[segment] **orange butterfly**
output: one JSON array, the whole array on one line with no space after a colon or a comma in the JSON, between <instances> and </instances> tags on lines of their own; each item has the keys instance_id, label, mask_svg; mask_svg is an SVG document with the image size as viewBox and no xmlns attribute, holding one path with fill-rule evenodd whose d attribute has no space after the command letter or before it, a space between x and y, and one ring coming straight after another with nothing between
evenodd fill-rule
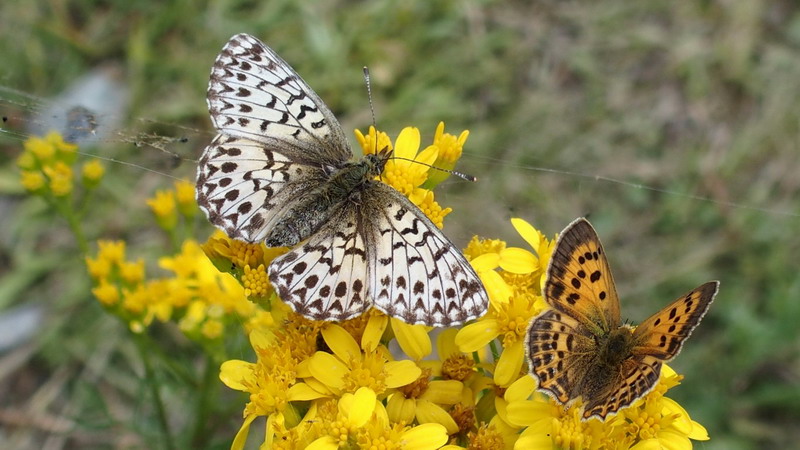
<instances>
[{"instance_id":1,"label":"orange butterfly","mask_svg":"<svg viewBox=\"0 0 800 450\"><path fill-rule=\"evenodd\" d=\"M595 416L603 420L650 392L658 381L662 364L674 358L708 309L718 290L718 281L708 282L686 294L646 320L634 329L621 323L619 299L605 253L595 230L585 218L579 218L566 227L559 237L549 265L543 294L550 307L532 321L527 333L525 346L531 375L538 380L538 389L564 405L581 396L584 403L583 420Z\"/></svg>"}]
</instances>

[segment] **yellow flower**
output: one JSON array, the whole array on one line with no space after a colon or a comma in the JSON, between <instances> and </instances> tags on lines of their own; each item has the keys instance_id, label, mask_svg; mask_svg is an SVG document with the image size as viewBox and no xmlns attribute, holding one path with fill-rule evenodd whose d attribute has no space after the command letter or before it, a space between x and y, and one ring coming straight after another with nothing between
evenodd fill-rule
<instances>
[{"instance_id":1,"label":"yellow flower","mask_svg":"<svg viewBox=\"0 0 800 450\"><path fill-rule=\"evenodd\" d=\"M420 143L420 134L418 128L406 127L400 133L395 143L393 156L386 164L380 178L395 189L408 196L427 179L430 166L437 158L438 151L436 147L430 146L418 154Z\"/></svg>"},{"instance_id":2,"label":"yellow flower","mask_svg":"<svg viewBox=\"0 0 800 450\"><path fill-rule=\"evenodd\" d=\"M24 151L32 154L41 165L47 165L55 157L56 149L54 145L43 138L32 136L24 142Z\"/></svg>"},{"instance_id":3,"label":"yellow flower","mask_svg":"<svg viewBox=\"0 0 800 450\"><path fill-rule=\"evenodd\" d=\"M98 246L98 253L97 258L100 260L104 260L111 264L120 264L125 260L126 246L125 241L116 241L100 240L97 242Z\"/></svg>"},{"instance_id":4,"label":"yellow flower","mask_svg":"<svg viewBox=\"0 0 800 450\"><path fill-rule=\"evenodd\" d=\"M35 156L27 148L27 142L25 143L26 150L21 153L16 162L18 167L24 171L29 171L37 169L37 161ZM28 139L36 139L34 136Z\"/></svg>"},{"instance_id":5,"label":"yellow flower","mask_svg":"<svg viewBox=\"0 0 800 450\"><path fill-rule=\"evenodd\" d=\"M393 150L393 146L389 137L385 132L379 132L371 125L366 136L362 134L360 130L355 130L356 139L362 148L363 154L376 154L385 149Z\"/></svg>"},{"instance_id":6,"label":"yellow flower","mask_svg":"<svg viewBox=\"0 0 800 450\"><path fill-rule=\"evenodd\" d=\"M432 369L425 369L416 381L400 388L390 396L386 408L390 420L397 423L410 423L416 418L417 423L438 423L444 426L449 434L454 434L459 431L459 427L450 415L439 405L452 405L458 403L464 386L460 381L452 380L430 380Z\"/></svg>"},{"instance_id":7,"label":"yellow flower","mask_svg":"<svg viewBox=\"0 0 800 450\"><path fill-rule=\"evenodd\" d=\"M106 281L101 281L99 285L92 289L93 294L103 305L107 306L111 306L117 303L120 299L120 294L117 286L111 284Z\"/></svg>"},{"instance_id":8,"label":"yellow flower","mask_svg":"<svg viewBox=\"0 0 800 450\"><path fill-rule=\"evenodd\" d=\"M155 197L146 200L147 203L156 217L156 220L160 227L165 230L173 230L177 224L177 217L178 219L176 208L175 195L173 191L166 191L160 190L156 192Z\"/></svg>"},{"instance_id":9,"label":"yellow flower","mask_svg":"<svg viewBox=\"0 0 800 450\"><path fill-rule=\"evenodd\" d=\"M202 247L204 252L211 261L223 272L229 272L231 263L239 268L243 268L247 265L255 267L262 263L266 266L276 257L286 252L287 248L282 248L268 249L263 243L251 244L232 239L220 230L216 230L214 233Z\"/></svg>"},{"instance_id":10,"label":"yellow flower","mask_svg":"<svg viewBox=\"0 0 800 450\"><path fill-rule=\"evenodd\" d=\"M126 261L119 264L120 277L129 283L135 283L142 282L145 277L145 269L144 260L140 259L135 262L128 262Z\"/></svg>"},{"instance_id":11,"label":"yellow flower","mask_svg":"<svg viewBox=\"0 0 800 450\"><path fill-rule=\"evenodd\" d=\"M234 441L232 448L241 448L246 440L250 425L257 416L268 416L270 420L277 420L281 422L287 417L293 427L301 420L291 402L313 400L322 396L304 383L297 383L297 360L293 355L293 342L282 339L277 335L270 335L254 329L250 335L251 346L256 350L257 362L253 363L237 360L226 361L221 365L220 380L232 389L248 392L251 399L245 407L244 414L245 420Z\"/></svg>"},{"instance_id":12,"label":"yellow flower","mask_svg":"<svg viewBox=\"0 0 800 450\"><path fill-rule=\"evenodd\" d=\"M505 398L508 402L507 411L507 421L517 426L524 427L517 444L519 448L588 448L634 448L638 449L661 448L692 449L691 440L708 440L706 429L690 419L688 415L677 403L663 396L669 387L676 385L681 377L675 374L668 366L663 365L660 379L654 390L629 407L603 421L593 418L586 421L582 420L582 403L579 399L566 408L544 394L534 393L535 381L527 375L513 383L506 392Z\"/></svg>"},{"instance_id":13,"label":"yellow flower","mask_svg":"<svg viewBox=\"0 0 800 450\"><path fill-rule=\"evenodd\" d=\"M195 187L193 183L183 180L175 181L175 193L179 211L185 217L190 218L195 216L198 210L195 198Z\"/></svg>"},{"instance_id":14,"label":"yellow flower","mask_svg":"<svg viewBox=\"0 0 800 450\"><path fill-rule=\"evenodd\" d=\"M73 173L71 168L63 162L59 161L51 166L45 166L43 170L49 181L49 187L55 197L62 197L68 195L72 190L72 181Z\"/></svg>"},{"instance_id":15,"label":"yellow flower","mask_svg":"<svg viewBox=\"0 0 800 450\"><path fill-rule=\"evenodd\" d=\"M67 163L70 164L76 159L78 146L76 144L65 142L62 135L55 131L51 131L45 136L45 140L54 148L57 153L58 158Z\"/></svg>"},{"instance_id":16,"label":"yellow flower","mask_svg":"<svg viewBox=\"0 0 800 450\"><path fill-rule=\"evenodd\" d=\"M452 212L452 208L447 208L443 209L434 199L434 193L430 190L419 188L416 187L409 198L438 228L443 229L443 220L445 216Z\"/></svg>"},{"instance_id":17,"label":"yellow flower","mask_svg":"<svg viewBox=\"0 0 800 450\"><path fill-rule=\"evenodd\" d=\"M261 264L255 269L251 269L250 265L245 265L244 269L244 273L241 280L242 285L245 290L245 295L249 298L264 298L268 297L271 288L265 266Z\"/></svg>"},{"instance_id":18,"label":"yellow flower","mask_svg":"<svg viewBox=\"0 0 800 450\"><path fill-rule=\"evenodd\" d=\"M25 189L30 192L34 192L39 191L44 187L46 181L43 175L38 171L32 171L26 170L21 172L21 178L20 182Z\"/></svg>"},{"instance_id":19,"label":"yellow flower","mask_svg":"<svg viewBox=\"0 0 800 450\"><path fill-rule=\"evenodd\" d=\"M308 367L312 376L334 394L345 392L354 392L361 387L370 387L378 396L384 397L387 391L413 382L420 376L421 370L412 361L390 361L388 352L384 347L380 346L373 351L362 353L355 339L341 326L334 324L328 324L322 331L322 336L333 354L325 352L318 351L311 357Z\"/></svg>"},{"instance_id":20,"label":"yellow flower","mask_svg":"<svg viewBox=\"0 0 800 450\"><path fill-rule=\"evenodd\" d=\"M99 183L104 175L105 169L103 165L100 161L95 159L84 164L82 168L82 179L85 186L90 189L96 187Z\"/></svg>"},{"instance_id":21,"label":"yellow flower","mask_svg":"<svg viewBox=\"0 0 800 450\"><path fill-rule=\"evenodd\" d=\"M507 386L516 379L520 372L524 356L524 338L530 320L546 305L540 296L521 295L511 297L508 302L497 307L491 305L488 313L476 322L465 326L457 333L456 342L462 352L468 353L481 349L496 338L500 337L504 349L496 363L494 378L495 383L499 386Z\"/></svg>"},{"instance_id":22,"label":"yellow flower","mask_svg":"<svg viewBox=\"0 0 800 450\"><path fill-rule=\"evenodd\" d=\"M440 122L437 127L432 145L438 149L438 156L432 166L443 169L452 170L460 158L462 154L463 147L469 135L469 131L465 130L457 137L448 133L444 133L445 126L444 122ZM430 175L424 186L427 189L432 189L450 176L450 173L440 170L433 170Z\"/></svg>"}]
</instances>

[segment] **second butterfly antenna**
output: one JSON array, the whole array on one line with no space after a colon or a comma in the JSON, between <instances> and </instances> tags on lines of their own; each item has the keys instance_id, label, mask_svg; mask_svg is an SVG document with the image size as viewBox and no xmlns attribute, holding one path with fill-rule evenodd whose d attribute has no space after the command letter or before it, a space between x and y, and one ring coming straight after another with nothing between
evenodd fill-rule
<instances>
[{"instance_id":1,"label":"second butterfly antenna","mask_svg":"<svg viewBox=\"0 0 800 450\"><path fill-rule=\"evenodd\" d=\"M393 156L392 159L403 160L423 165L435 170L451 174L467 181L473 182L477 182L477 177L461 172L449 169L440 168L432 165L411 159ZM368 98L372 121L372 126L377 130L375 114L371 91L370 73L368 67L364 65L363 69L363 73L367 90ZM376 148L374 149L377 154L377 137L375 141Z\"/></svg>"}]
</instances>

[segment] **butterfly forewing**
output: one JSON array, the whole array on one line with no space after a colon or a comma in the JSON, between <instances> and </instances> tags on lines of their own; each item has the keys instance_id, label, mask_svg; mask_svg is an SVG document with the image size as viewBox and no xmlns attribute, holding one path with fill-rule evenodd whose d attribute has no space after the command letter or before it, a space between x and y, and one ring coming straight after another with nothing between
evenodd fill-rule
<instances>
[{"instance_id":1,"label":"butterfly forewing","mask_svg":"<svg viewBox=\"0 0 800 450\"><path fill-rule=\"evenodd\" d=\"M700 322L710 306L718 290L719 282L713 281L704 284L676 300L672 303L640 324L634 332L634 338L636 345L633 350L635 354L651 355L667 362L676 356L680 351L684 342Z\"/></svg>"},{"instance_id":2,"label":"butterfly forewing","mask_svg":"<svg viewBox=\"0 0 800 450\"><path fill-rule=\"evenodd\" d=\"M596 333L605 333L620 326L619 301L610 268L604 250L594 229L585 219L578 219L569 225L560 235L550 261L544 291L546 300L550 306L578 319Z\"/></svg>"},{"instance_id":3,"label":"butterfly forewing","mask_svg":"<svg viewBox=\"0 0 800 450\"><path fill-rule=\"evenodd\" d=\"M335 117L316 94L289 65L272 50L254 37L244 34L240 34L231 38L219 55L212 69L208 92L208 103L213 123L217 129L227 134L248 138L277 148L293 160L313 164L327 164L334 165L348 161L352 154L342 129Z\"/></svg>"},{"instance_id":4,"label":"butterfly forewing","mask_svg":"<svg viewBox=\"0 0 800 450\"><path fill-rule=\"evenodd\" d=\"M204 152L199 164L196 190L198 203L212 223L234 238L278 246L300 245L272 262L269 268L270 280L281 298L303 315L317 320L342 320L356 316L373 305L405 322L432 325L456 325L485 313L489 298L469 263L420 210L398 192L372 178L379 173L390 153L352 162L349 146L339 123L321 100L288 64L256 38L241 33L231 38L214 63L208 90L208 104L213 123L220 133Z\"/></svg>"},{"instance_id":5,"label":"butterfly forewing","mask_svg":"<svg viewBox=\"0 0 800 450\"><path fill-rule=\"evenodd\" d=\"M325 175L320 168L295 163L283 153L271 150L260 143L247 139L219 134L206 149L199 162L197 185L197 198L199 206L206 212L210 221L225 231L230 237L250 242L258 242L264 239L267 231L298 196L325 181Z\"/></svg>"},{"instance_id":6,"label":"butterfly forewing","mask_svg":"<svg viewBox=\"0 0 800 450\"><path fill-rule=\"evenodd\" d=\"M431 326L447 326L464 322L482 315L488 307L488 298L469 262L425 215L406 198L389 186L376 182L374 186L365 193L364 204L372 207L373 211L364 213L373 217L371 234L375 240L367 249L370 255L370 267L374 267L370 291L376 307L391 316L400 318L409 324L425 324Z\"/></svg>"}]
</instances>

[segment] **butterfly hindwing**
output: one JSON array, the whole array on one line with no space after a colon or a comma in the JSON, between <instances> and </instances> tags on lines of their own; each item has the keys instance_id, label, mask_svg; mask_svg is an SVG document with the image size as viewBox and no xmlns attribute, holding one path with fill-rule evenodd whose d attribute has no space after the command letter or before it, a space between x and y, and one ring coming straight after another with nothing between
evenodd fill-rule
<instances>
[{"instance_id":1,"label":"butterfly hindwing","mask_svg":"<svg viewBox=\"0 0 800 450\"><path fill-rule=\"evenodd\" d=\"M598 418L603 419L618 412L619 410L628 406L651 391L655 386L659 379L662 362L655 357L644 355L637 355L625 361L616 373L607 379L603 387L595 392L586 392L583 396L585 401L582 419L587 419L594 416Z\"/></svg>"},{"instance_id":2,"label":"butterfly hindwing","mask_svg":"<svg viewBox=\"0 0 800 450\"><path fill-rule=\"evenodd\" d=\"M534 319L528 329L526 335L525 350L530 366L530 372L538 381L538 388L564 405L575 397L573 388L580 383L585 373L585 368L590 362L596 347L589 331L577 320L560 311L548 309Z\"/></svg>"},{"instance_id":3,"label":"butterfly hindwing","mask_svg":"<svg viewBox=\"0 0 800 450\"><path fill-rule=\"evenodd\" d=\"M611 272L604 250L594 229L586 219L581 218L571 223L560 235L550 260L544 291L546 300L551 307L564 312L584 323L597 334L604 333L620 325L620 312L619 301Z\"/></svg>"},{"instance_id":4,"label":"butterfly hindwing","mask_svg":"<svg viewBox=\"0 0 800 450\"><path fill-rule=\"evenodd\" d=\"M632 351L636 354L650 355L667 362L675 357L680 351L684 342L699 323L709 308L718 290L719 282L713 281L704 284L679 298L669 305L640 324L634 332L634 338L636 345Z\"/></svg>"},{"instance_id":5,"label":"butterfly hindwing","mask_svg":"<svg viewBox=\"0 0 800 450\"><path fill-rule=\"evenodd\" d=\"M448 326L476 318L486 311L488 304L488 297L470 264L460 252L421 211L399 192L375 180L364 193L363 204L375 208L363 212L372 218L374 242L368 246L371 267L375 268L370 283L373 301L376 307L390 316L397 317L410 324L425 324L429 326Z\"/></svg>"},{"instance_id":6,"label":"butterfly hindwing","mask_svg":"<svg viewBox=\"0 0 800 450\"><path fill-rule=\"evenodd\" d=\"M351 203L343 206L337 214L337 220L328 223L297 248L275 259L269 266L269 278L279 297L289 304L293 310L311 319L340 321L349 319L359 315L372 306L368 299L368 280L370 276L364 237L361 231L361 215L357 210L356 205Z\"/></svg>"}]
</instances>

